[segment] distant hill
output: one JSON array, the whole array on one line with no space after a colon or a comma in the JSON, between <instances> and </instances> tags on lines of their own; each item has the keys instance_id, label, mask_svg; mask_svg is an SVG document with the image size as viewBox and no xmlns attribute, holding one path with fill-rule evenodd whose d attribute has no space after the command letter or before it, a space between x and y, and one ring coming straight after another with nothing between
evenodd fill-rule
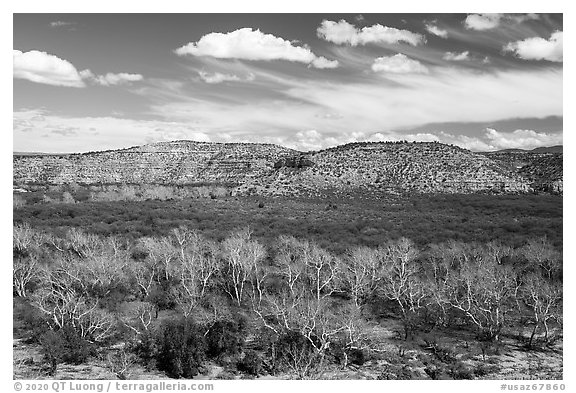
<instances>
[{"instance_id":1,"label":"distant hill","mask_svg":"<svg viewBox=\"0 0 576 393\"><path fill-rule=\"evenodd\" d=\"M508 168L508 170L515 172L529 183L531 188L536 191L559 193L563 193L563 145L542 147L531 150L509 149L499 151L482 153L482 154Z\"/></svg>"},{"instance_id":2,"label":"distant hill","mask_svg":"<svg viewBox=\"0 0 576 393\"><path fill-rule=\"evenodd\" d=\"M543 147L539 147L531 150L519 149L513 148L515 149L504 149L492 152L484 152L487 153L524 153L528 152L535 153L563 153L563 145L555 145L557 146Z\"/></svg>"},{"instance_id":3,"label":"distant hill","mask_svg":"<svg viewBox=\"0 0 576 393\"><path fill-rule=\"evenodd\" d=\"M238 143L215 143L184 141L175 141L150 144L120 150L62 155L14 155L14 184L40 183L59 184L76 182L85 184L122 183L184 185L203 183L224 183L234 185L232 194L281 195L301 195L316 196L328 194L346 196L388 193L419 193L528 192L532 190L532 175L524 174L501 157L516 153L475 153L455 146L432 142L377 142L353 143L313 152L301 152L272 144Z\"/></svg>"}]
</instances>

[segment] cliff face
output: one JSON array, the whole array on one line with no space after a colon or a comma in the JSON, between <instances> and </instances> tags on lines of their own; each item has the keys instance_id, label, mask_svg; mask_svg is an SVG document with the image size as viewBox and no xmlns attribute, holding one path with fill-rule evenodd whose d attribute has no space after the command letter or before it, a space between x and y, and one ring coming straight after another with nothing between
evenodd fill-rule
<instances>
[{"instance_id":1,"label":"cliff face","mask_svg":"<svg viewBox=\"0 0 576 393\"><path fill-rule=\"evenodd\" d=\"M528 192L529 187L525 180L484 156L459 148L438 143L354 143L309 154L302 156L315 164L303 169L282 168L266 177L257 179L239 188L241 192L283 195L296 193L303 191L308 194L313 194L318 190L330 190L344 194L352 190L368 193L388 192L393 193L411 192L428 193L467 193L483 191L492 192Z\"/></svg>"},{"instance_id":2,"label":"cliff face","mask_svg":"<svg viewBox=\"0 0 576 393\"><path fill-rule=\"evenodd\" d=\"M238 185L232 193L239 194L287 195L316 195L326 192L345 194L358 191L365 194L386 192L399 193L403 192L468 193L481 191L494 192L526 192L531 190L530 180L503 162L456 147L437 143L354 143L316 152L304 153L270 144L225 144L178 141L146 145L123 150L55 156L14 156L14 183L19 185L29 183L122 183L161 184L232 183Z\"/></svg>"},{"instance_id":3,"label":"cliff face","mask_svg":"<svg viewBox=\"0 0 576 393\"><path fill-rule=\"evenodd\" d=\"M273 169L274 162L294 154L293 150L269 144L225 144L180 141L146 145L123 150L56 156L14 156L14 183L29 183L33 182L61 184L74 182L91 184L96 183L142 183L165 184L187 184L203 182L216 183L243 183L252 178L259 177Z\"/></svg>"}]
</instances>

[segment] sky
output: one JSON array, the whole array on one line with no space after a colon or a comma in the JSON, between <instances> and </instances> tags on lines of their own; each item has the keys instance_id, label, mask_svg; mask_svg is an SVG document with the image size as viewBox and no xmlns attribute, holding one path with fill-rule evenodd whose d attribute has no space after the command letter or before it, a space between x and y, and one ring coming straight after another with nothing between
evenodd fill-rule
<instances>
[{"instance_id":1,"label":"sky","mask_svg":"<svg viewBox=\"0 0 576 393\"><path fill-rule=\"evenodd\" d=\"M437 141L479 151L559 145L563 143L563 15L557 14L362 14L13 14L13 150L21 152L81 152L122 148L154 142L186 139L200 141L273 143L303 151L316 150L349 142L397 140Z\"/></svg>"}]
</instances>

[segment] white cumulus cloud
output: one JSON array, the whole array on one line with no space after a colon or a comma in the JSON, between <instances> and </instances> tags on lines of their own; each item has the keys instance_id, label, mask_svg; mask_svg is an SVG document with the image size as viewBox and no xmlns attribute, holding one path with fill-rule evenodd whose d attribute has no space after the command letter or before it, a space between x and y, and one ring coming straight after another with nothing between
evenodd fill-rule
<instances>
[{"instance_id":1,"label":"white cumulus cloud","mask_svg":"<svg viewBox=\"0 0 576 393\"><path fill-rule=\"evenodd\" d=\"M428 69L418 61L410 58L403 54L399 53L395 55L387 57L380 57L375 59L371 67L374 72L384 72L400 74L415 73L428 73Z\"/></svg>"},{"instance_id":2,"label":"white cumulus cloud","mask_svg":"<svg viewBox=\"0 0 576 393\"><path fill-rule=\"evenodd\" d=\"M555 31L549 39L538 37L529 38L519 41L508 43L504 48L505 51L513 52L516 57L526 60L546 60L554 62L563 62L563 31Z\"/></svg>"},{"instance_id":3,"label":"white cumulus cloud","mask_svg":"<svg viewBox=\"0 0 576 393\"><path fill-rule=\"evenodd\" d=\"M497 149L519 148L522 149L533 149L539 147L558 145L562 144L563 138L562 133L553 133L539 132L532 130L525 130L519 129L510 133L500 132L494 129L489 128L485 130L485 135L488 140L490 145Z\"/></svg>"},{"instance_id":4,"label":"white cumulus cloud","mask_svg":"<svg viewBox=\"0 0 576 393\"><path fill-rule=\"evenodd\" d=\"M338 44L347 44L352 46L365 45L369 43L374 43L395 44L401 42L407 43L414 46L424 42L424 38L422 35L408 31L380 25L380 24L364 27L360 29L344 20L337 21L323 20L317 31L317 35L324 40Z\"/></svg>"},{"instance_id":5,"label":"white cumulus cloud","mask_svg":"<svg viewBox=\"0 0 576 393\"><path fill-rule=\"evenodd\" d=\"M334 68L334 62L331 67L326 67L328 60L317 56L307 46L296 46L291 42L280 37L249 28L243 28L227 33L219 33L213 32L203 36L196 42L191 42L175 50L175 53L181 56L189 55L198 56L208 56L223 59L262 60L268 61L275 60L284 60L308 64L318 68Z\"/></svg>"},{"instance_id":6,"label":"white cumulus cloud","mask_svg":"<svg viewBox=\"0 0 576 393\"><path fill-rule=\"evenodd\" d=\"M466 28L479 31L492 29L498 26L500 22L504 15L496 13L484 13L482 14L471 14L467 16L464 23Z\"/></svg>"},{"instance_id":7,"label":"white cumulus cloud","mask_svg":"<svg viewBox=\"0 0 576 393\"><path fill-rule=\"evenodd\" d=\"M29 80L33 82L57 86L76 87L80 88L86 86L80 74L76 68L68 61L42 51L34 50L24 52L17 50L13 50L13 74L14 78Z\"/></svg>"},{"instance_id":8,"label":"white cumulus cloud","mask_svg":"<svg viewBox=\"0 0 576 393\"><path fill-rule=\"evenodd\" d=\"M447 52L443 55L443 59L449 61L463 61L470 60L469 51L465 51L460 53L451 52Z\"/></svg>"},{"instance_id":9,"label":"white cumulus cloud","mask_svg":"<svg viewBox=\"0 0 576 393\"><path fill-rule=\"evenodd\" d=\"M74 87L81 88L86 87L85 81L89 81L94 84L98 84L103 86L120 85L142 80L143 76L139 74L119 73L108 73L104 75L96 75L89 70L78 71L74 65L68 61L47 53L35 50L24 52L17 50L13 50L13 77L15 78L28 80L37 83L46 84L55 86Z\"/></svg>"},{"instance_id":10,"label":"white cumulus cloud","mask_svg":"<svg viewBox=\"0 0 576 393\"><path fill-rule=\"evenodd\" d=\"M321 69L329 69L336 68L339 66L339 62L336 60L330 60L323 57L318 57L312 61L311 65L316 68Z\"/></svg>"}]
</instances>

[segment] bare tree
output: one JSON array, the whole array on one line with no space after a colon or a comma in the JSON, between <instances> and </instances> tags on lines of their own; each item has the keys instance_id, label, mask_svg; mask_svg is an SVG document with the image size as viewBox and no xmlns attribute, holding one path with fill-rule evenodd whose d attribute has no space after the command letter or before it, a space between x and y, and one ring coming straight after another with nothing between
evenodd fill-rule
<instances>
[{"instance_id":1,"label":"bare tree","mask_svg":"<svg viewBox=\"0 0 576 393\"><path fill-rule=\"evenodd\" d=\"M144 297L148 297L153 286L157 279L160 269L156 261L148 259L141 261L133 261L125 267L126 274L132 277Z\"/></svg>"},{"instance_id":2,"label":"bare tree","mask_svg":"<svg viewBox=\"0 0 576 393\"><path fill-rule=\"evenodd\" d=\"M560 254L554 248L552 244L550 244L546 237L542 237L542 238L530 240L522 249L525 258L532 264L539 266L545 273L548 279L554 278L556 274L562 270L562 259Z\"/></svg>"},{"instance_id":3,"label":"bare tree","mask_svg":"<svg viewBox=\"0 0 576 393\"><path fill-rule=\"evenodd\" d=\"M41 271L37 255L33 254L25 258L19 257L13 261L13 287L19 297L27 297L27 288L30 282L38 279Z\"/></svg>"},{"instance_id":4,"label":"bare tree","mask_svg":"<svg viewBox=\"0 0 576 393\"><path fill-rule=\"evenodd\" d=\"M417 249L411 241L405 238L401 238L400 240L390 243L384 248L380 250L383 261L380 273L380 290L387 298L396 302L400 309L404 326L406 340L409 336L413 329L414 320L421 308L425 305L424 301L428 292L425 283L419 276L419 264L415 261L419 254Z\"/></svg>"},{"instance_id":5,"label":"bare tree","mask_svg":"<svg viewBox=\"0 0 576 393\"><path fill-rule=\"evenodd\" d=\"M498 340L501 329L504 325L512 294L515 287L515 273L511 267L498 264L497 260L486 253L478 252L468 256L467 260L458 271L452 272L449 276L449 290L446 294L446 300L453 308L462 312L479 330L484 337L490 340Z\"/></svg>"},{"instance_id":6,"label":"bare tree","mask_svg":"<svg viewBox=\"0 0 576 393\"><path fill-rule=\"evenodd\" d=\"M355 305L358 307L365 301L367 297L376 291L379 279L378 275L380 259L377 251L371 248L365 247L358 247L349 252L347 256L344 260L344 267L341 272L342 281L348 293L350 293Z\"/></svg>"},{"instance_id":7,"label":"bare tree","mask_svg":"<svg viewBox=\"0 0 576 393\"><path fill-rule=\"evenodd\" d=\"M540 327L544 327L545 333L544 339L547 343L549 335L549 320L554 318L559 314L561 314L562 288L556 285L536 274L532 274L525 278L525 282L523 288L523 298L525 303L530 309L532 313L532 320L534 326L529 339L528 347L532 347L534 339Z\"/></svg>"},{"instance_id":8,"label":"bare tree","mask_svg":"<svg viewBox=\"0 0 576 393\"><path fill-rule=\"evenodd\" d=\"M298 371L299 375L310 374L310 367L314 364L314 376L319 377L324 367L324 357L331 343L348 333L355 336L355 328L352 323L349 312L331 296L337 290L339 273L342 263L338 258L314 244L306 241L300 241L292 237L280 237L275 263L276 267L272 286L265 286L263 300L255 310L265 325L280 335L296 333L306 340L312 352L307 351L299 346L292 348L294 352L291 356L293 369Z\"/></svg>"},{"instance_id":9,"label":"bare tree","mask_svg":"<svg viewBox=\"0 0 576 393\"><path fill-rule=\"evenodd\" d=\"M33 305L50 317L49 324L51 328L56 330L68 326L72 327L84 338L95 341L101 341L108 337L112 334L113 320L111 314L98 308L98 300L89 297L77 289L74 279L71 275L62 274L62 272L46 272L43 277L43 286L31 295Z\"/></svg>"},{"instance_id":10,"label":"bare tree","mask_svg":"<svg viewBox=\"0 0 576 393\"><path fill-rule=\"evenodd\" d=\"M251 240L251 233L249 229L244 229L228 237L223 243L223 252L227 267L225 274L224 289L236 303L240 306L244 296L245 287L248 284L251 273L266 257L266 252L263 246L256 241Z\"/></svg>"},{"instance_id":11,"label":"bare tree","mask_svg":"<svg viewBox=\"0 0 576 393\"><path fill-rule=\"evenodd\" d=\"M151 325L154 317L152 316L156 314L156 306L151 303L147 302L140 302L136 307L132 307L127 315L123 315L120 319L122 323L137 335L140 335L148 331Z\"/></svg>"},{"instance_id":12,"label":"bare tree","mask_svg":"<svg viewBox=\"0 0 576 393\"><path fill-rule=\"evenodd\" d=\"M165 237L157 238L147 237L140 239L141 243L147 252L149 257L152 261L151 263L159 267L160 275L167 281L173 272L173 264L177 257L178 253L178 249L174 245L170 237Z\"/></svg>"},{"instance_id":13,"label":"bare tree","mask_svg":"<svg viewBox=\"0 0 576 393\"><path fill-rule=\"evenodd\" d=\"M118 379L123 380L130 379L132 372L132 366L136 364L137 360L136 356L128 352L123 348L119 350L108 354L106 358L108 368Z\"/></svg>"}]
</instances>

